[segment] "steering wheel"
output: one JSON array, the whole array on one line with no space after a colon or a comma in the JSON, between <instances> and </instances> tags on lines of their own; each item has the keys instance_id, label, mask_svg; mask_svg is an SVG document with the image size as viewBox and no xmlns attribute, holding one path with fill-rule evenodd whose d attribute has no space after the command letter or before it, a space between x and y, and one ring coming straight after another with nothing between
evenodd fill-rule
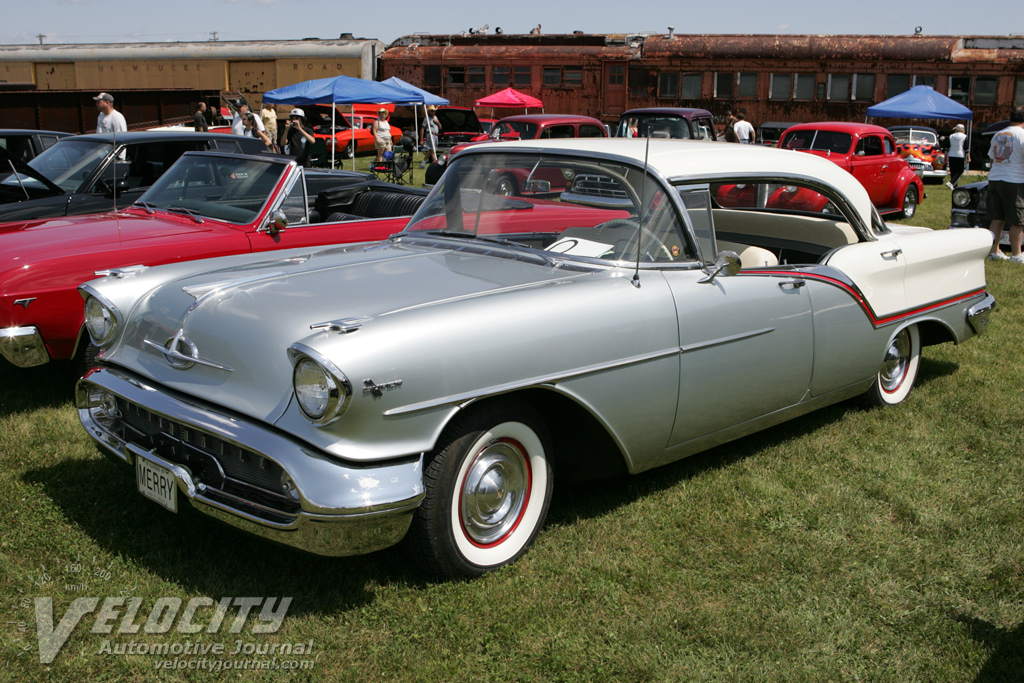
<instances>
[{"instance_id":1,"label":"steering wheel","mask_svg":"<svg viewBox=\"0 0 1024 683\"><path fill-rule=\"evenodd\" d=\"M639 230L639 223L633 219L612 219L594 227L596 241L612 242L611 257L616 260L636 260L636 246ZM646 240L643 251L642 260L653 261L663 260L672 262L671 252L663 242L652 233L648 233L644 236Z\"/></svg>"}]
</instances>

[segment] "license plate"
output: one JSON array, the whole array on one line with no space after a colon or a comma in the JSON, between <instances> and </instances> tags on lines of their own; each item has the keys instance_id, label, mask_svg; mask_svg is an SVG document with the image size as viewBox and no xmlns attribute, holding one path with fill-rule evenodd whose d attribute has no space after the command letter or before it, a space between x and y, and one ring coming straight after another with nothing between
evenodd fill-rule
<instances>
[{"instance_id":1,"label":"license plate","mask_svg":"<svg viewBox=\"0 0 1024 683\"><path fill-rule=\"evenodd\" d=\"M177 512L177 488L176 481L171 471L142 457L136 457L137 486L140 493L173 512Z\"/></svg>"}]
</instances>

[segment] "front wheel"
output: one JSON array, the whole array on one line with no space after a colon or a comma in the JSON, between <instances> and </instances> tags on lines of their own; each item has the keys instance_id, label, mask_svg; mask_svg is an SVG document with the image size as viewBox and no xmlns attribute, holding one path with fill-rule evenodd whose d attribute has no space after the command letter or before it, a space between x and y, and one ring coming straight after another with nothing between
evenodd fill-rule
<instances>
[{"instance_id":1,"label":"front wheel","mask_svg":"<svg viewBox=\"0 0 1024 683\"><path fill-rule=\"evenodd\" d=\"M412 532L418 550L429 568L447 577L475 577L517 560L532 544L546 517L552 489L552 474L549 462L550 441L540 416L526 403L515 401L471 410L447 429L424 472L426 496L417 513Z\"/></svg>"},{"instance_id":2,"label":"front wheel","mask_svg":"<svg viewBox=\"0 0 1024 683\"><path fill-rule=\"evenodd\" d=\"M920 359L920 339L918 326L912 325L899 331L890 341L877 376L866 397L873 403L880 406L897 405L907 398L915 382Z\"/></svg>"},{"instance_id":3,"label":"front wheel","mask_svg":"<svg viewBox=\"0 0 1024 683\"><path fill-rule=\"evenodd\" d=\"M354 144L352 141L348 141L345 145L340 155L341 159L351 159L354 154Z\"/></svg>"},{"instance_id":4,"label":"front wheel","mask_svg":"<svg viewBox=\"0 0 1024 683\"><path fill-rule=\"evenodd\" d=\"M911 185L906 190L903 200L902 213L902 217L907 219L911 218L915 215L918 202L918 192L915 186Z\"/></svg>"}]
</instances>

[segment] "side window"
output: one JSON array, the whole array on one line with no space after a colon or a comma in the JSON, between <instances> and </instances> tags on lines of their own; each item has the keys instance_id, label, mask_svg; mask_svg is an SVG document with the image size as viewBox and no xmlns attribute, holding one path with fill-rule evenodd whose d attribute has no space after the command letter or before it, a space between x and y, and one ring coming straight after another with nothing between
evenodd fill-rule
<instances>
[{"instance_id":1,"label":"side window","mask_svg":"<svg viewBox=\"0 0 1024 683\"><path fill-rule=\"evenodd\" d=\"M692 121L694 128L694 137L697 139L702 139L709 140L713 138L711 133L713 126L711 119L705 118L697 118Z\"/></svg>"},{"instance_id":2,"label":"side window","mask_svg":"<svg viewBox=\"0 0 1024 683\"><path fill-rule=\"evenodd\" d=\"M591 124L584 124L579 127L579 137L584 138L601 137L605 137L605 132L603 129Z\"/></svg>"},{"instance_id":3,"label":"side window","mask_svg":"<svg viewBox=\"0 0 1024 683\"><path fill-rule=\"evenodd\" d=\"M717 249L712 221L711 204L708 189L704 188L684 189L680 188L680 196L695 235L704 262L713 262L717 254Z\"/></svg>"},{"instance_id":4,"label":"side window","mask_svg":"<svg viewBox=\"0 0 1024 683\"><path fill-rule=\"evenodd\" d=\"M716 249L738 252L744 268L785 264L817 263L833 249L859 242L859 237L850 220L838 208L843 203L838 196L832 197L794 179L784 182L720 182L710 184L711 213Z\"/></svg>"},{"instance_id":5,"label":"side window","mask_svg":"<svg viewBox=\"0 0 1024 683\"><path fill-rule=\"evenodd\" d=\"M307 204L307 199L304 181L302 174L298 174L295 181L287 193L279 208L283 211L288 219L289 226L300 225L308 223Z\"/></svg>"},{"instance_id":6,"label":"side window","mask_svg":"<svg viewBox=\"0 0 1024 683\"><path fill-rule=\"evenodd\" d=\"M558 139L571 138L575 137L575 131L571 125L560 125L546 128L541 134L541 138L546 139Z\"/></svg>"},{"instance_id":7,"label":"side window","mask_svg":"<svg viewBox=\"0 0 1024 683\"><path fill-rule=\"evenodd\" d=\"M889 138L884 138L883 140L885 155L890 156L894 154L895 152L893 141Z\"/></svg>"},{"instance_id":8,"label":"side window","mask_svg":"<svg viewBox=\"0 0 1024 683\"><path fill-rule=\"evenodd\" d=\"M883 150L881 138L877 136L868 136L858 141L855 154L858 156L880 156Z\"/></svg>"},{"instance_id":9,"label":"side window","mask_svg":"<svg viewBox=\"0 0 1024 683\"><path fill-rule=\"evenodd\" d=\"M59 138L57 136L47 135L40 135L38 139L40 144L40 152L50 147L56 143Z\"/></svg>"}]
</instances>

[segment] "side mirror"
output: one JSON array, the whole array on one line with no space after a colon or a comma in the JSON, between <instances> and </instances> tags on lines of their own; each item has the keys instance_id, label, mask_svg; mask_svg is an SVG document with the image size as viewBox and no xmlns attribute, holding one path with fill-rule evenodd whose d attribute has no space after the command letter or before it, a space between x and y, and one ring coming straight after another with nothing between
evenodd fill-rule
<instances>
[{"instance_id":1,"label":"side mirror","mask_svg":"<svg viewBox=\"0 0 1024 683\"><path fill-rule=\"evenodd\" d=\"M733 251L726 250L718 253L714 266L712 271L703 278L697 281L700 283L708 283L713 282L718 275L724 271L730 276L736 275L742 269L742 263L738 254Z\"/></svg>"},{"instance_id":2,"label":"side mirror","mask_svg":"<svg viewBox=\"0 0 1024 683\"><path fill-rule=\"evenodd\" d=\"M271 213L269 222L267 226L267 231L270 236L275 236L287 227L288 221L286 214L282 210L278 209Z\"/></svg>"}]
</instances>

